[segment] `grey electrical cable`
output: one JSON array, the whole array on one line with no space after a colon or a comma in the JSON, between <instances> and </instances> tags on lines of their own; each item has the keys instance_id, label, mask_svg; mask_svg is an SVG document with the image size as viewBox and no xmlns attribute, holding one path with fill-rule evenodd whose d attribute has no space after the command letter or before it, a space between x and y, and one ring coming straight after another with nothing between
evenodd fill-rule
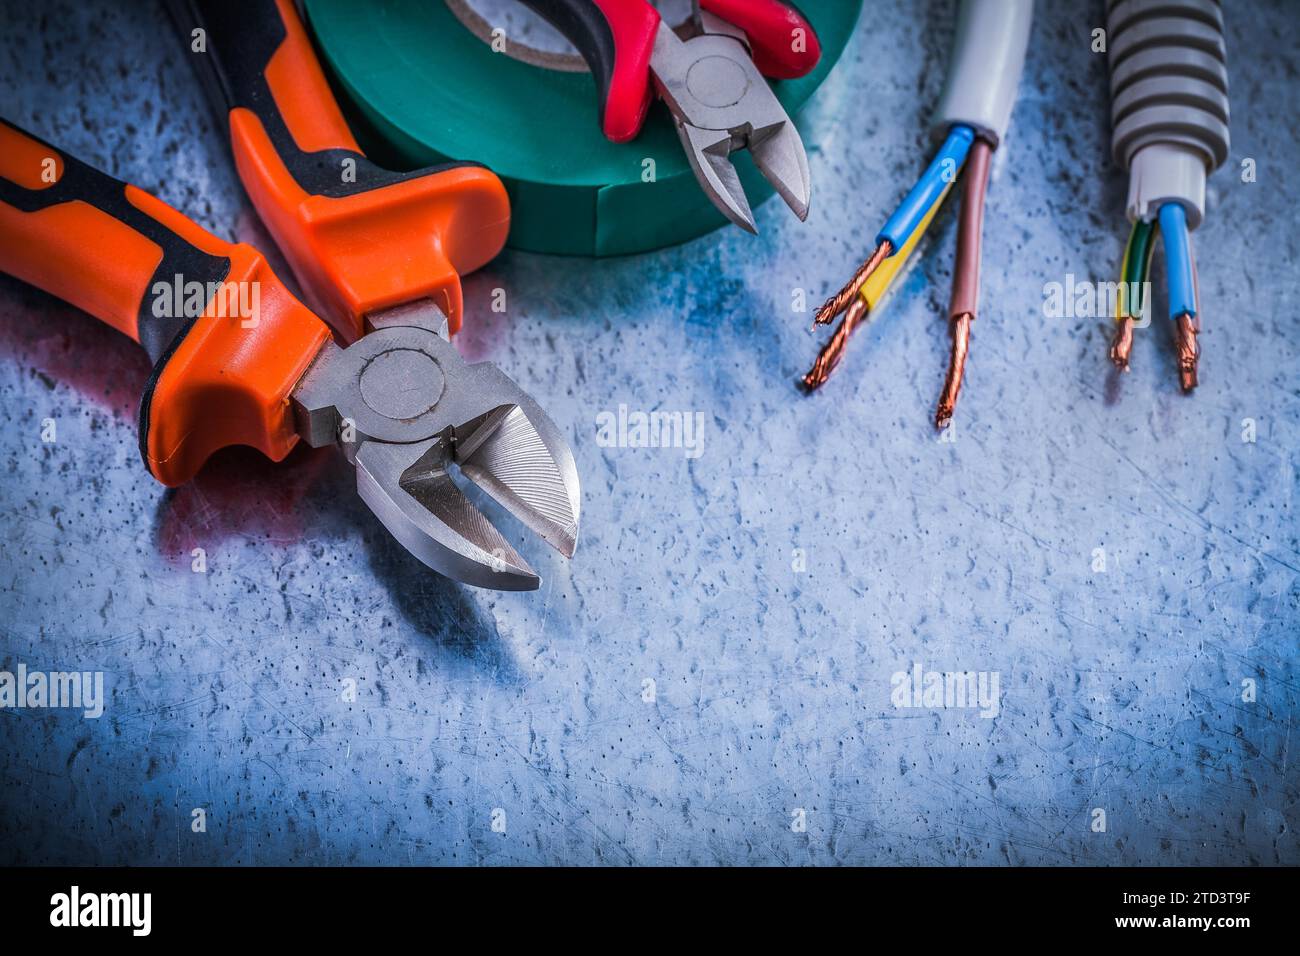
<instances>
[{"instance_id":1,"label":"grey electrical cable","mask_svg":"<svg viewBox=\"0 0 1300 956\"><path fill-rule=\"evenodd\" d=\"M1114 159L1129 171L1128 216L1132 219L1151 220L1164 202L1177 201L1186 209L1188 228L1197 229L1204 216L1206 175L1227 161L1230 147L1228 85L1222 9L1218 0L1107 0L1107 46L1111 93L1112 145Z\"/></svg>"},{"instance_id":2,"label":"grey electrical cable","mask_svg":"<svg viewBox=\"0 0 1300 956\"><path fill-rule=\"evenodd\" d=\"M1005 136L1027 52L1034 0L961 0L946 83L934 113L931 127L934 140L943 141L955 124L967 125L996 148Z\"/></svg>"}]
</instances>

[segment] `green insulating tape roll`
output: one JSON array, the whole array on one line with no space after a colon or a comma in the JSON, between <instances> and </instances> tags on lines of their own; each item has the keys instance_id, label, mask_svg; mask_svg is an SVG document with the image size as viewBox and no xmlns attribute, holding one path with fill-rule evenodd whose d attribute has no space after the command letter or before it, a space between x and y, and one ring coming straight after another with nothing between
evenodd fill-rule
<instances>
[{"instance_id":1,"label":"green insulating tape roll","mask_svg":"<svg viewBox=\"0 0 1300 956\"><path fill-rule=\"evenodd\" d=\"M442 0L393 0L379 5L351 0L306 0L307 13L325 64L362 145L377 161L407 169L453 160L480 161L503 178L512 201L511 247L536 252L602 256L634 253L683 242L728 223L699 188L664 104L655 103L640 136L628 144L611 144L601 134L595 85L590 74L545 69L497 52L467 29ZM813 94L840 55L857 21L861 0L800 0L799 7L818 33L823 52L816 70L802 78L772 84L783 106L792 116ZM752 205L773 194L744 150L732 156ZM643 181L646 159L654 160L654 182ZM802 129L806 148L812 149L811 131ZM812 199L816 204L817 185L814 177Z\"/></svg>"}]
</instances>

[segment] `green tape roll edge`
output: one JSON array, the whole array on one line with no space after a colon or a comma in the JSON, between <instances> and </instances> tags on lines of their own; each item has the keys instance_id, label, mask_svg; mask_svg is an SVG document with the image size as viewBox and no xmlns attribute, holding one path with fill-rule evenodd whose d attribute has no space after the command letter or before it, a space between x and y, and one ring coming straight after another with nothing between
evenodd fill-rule
<instances>
[{"instance_id":1,"label":"green tape roll edge","mask_svg":"<svg viewBox=\"0 0 1300 956\"><path fill-rule=\"evenodd\" d=\"M655 103L640 137L627 144L612 144L599 130L594 82L589 74L545 69L497 52L472 34L441 0L394 0L380 5L349 0L306 0L307 14L326 68L363 146L377 161L407 169L453 160L481 161L501 177L512 199L513 219L508 244L514 249L557 254L603 256L637 253L687 241L727 223L699 188L663 103ZM820 63L807 77L773 83L778 97L792 117L811 96L840 56L858 17L861 0L801 0L800 8L816 29L824 51ZM744 150L732 157L753 205L773 194ZM643 181L652 160L654 182Z\"/></svg>"}]
</instances>

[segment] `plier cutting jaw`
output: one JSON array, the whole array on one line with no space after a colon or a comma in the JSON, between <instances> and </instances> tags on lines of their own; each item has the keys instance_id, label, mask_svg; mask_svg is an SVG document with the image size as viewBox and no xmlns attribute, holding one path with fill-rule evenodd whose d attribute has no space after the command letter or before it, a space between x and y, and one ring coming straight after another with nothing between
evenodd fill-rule
<instances>
[{"instance_id":1,"label":"plier cutting jaw","mask_svg":"<svg viewBox=\"0 0 1300 956\"><path fill-rule=\"evenodd\" d=\"M700 14L701 31L684 40L661 21L658 25L650 68L659 97L667 104L689 161L701 185L713 203L730 220L753 234L757 231L750 206L729 156L738 149L747 148L758 169L802 222L808 215L811 190L810 175L805 150L796 128L754 64L743 32L710 13Z\"/></svg>"},{"instance_id":2,"label":"plier cutting jaw","mask_svg":"<svg viewBox=\"0 0 1300 956\"><path fill-rule=\"evenodd\" d=\"M448 340L446 319L428 300L386 313L379 326L344 350L327 341L291 395L297 432L312 446L337 444L356 468L358 493L383 524L413 555L442 573L464 583L504 590L529 590L538 587L540 578L458 486L452 475L457 469L568 558L576 548L580 507L578 477L572 454L557 427L533 399L492 363L466 364Z\"/></svg>"},{"instance_id":3,"label":"plier cutting jaw","mask_svg":"<svg viewBox=\"0 0 1300 956\"><path fill-rule=\"evenodd\" d=\"M678 35L645 0L522 0L572 41L591 67L601 93L602 127L607 137L619 142L633 138L643 123L652 92L666 103L695 176L712 203L732 222L755 234L754 215L729 156L739 149L748 149L758 169L801 221L807 218L811 193L809 166L800 135L763 76L787 78L805 75L819 60L820 48L810 24L793 8L776 0L703 0L704 11L697 11Z\"/></svg>"}]
</instances>

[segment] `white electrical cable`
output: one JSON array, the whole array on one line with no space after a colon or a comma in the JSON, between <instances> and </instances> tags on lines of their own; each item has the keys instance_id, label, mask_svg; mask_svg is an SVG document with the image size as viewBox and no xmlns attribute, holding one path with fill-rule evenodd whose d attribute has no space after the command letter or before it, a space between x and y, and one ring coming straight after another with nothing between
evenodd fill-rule
<instances>
[{"instance_id":1,"label":"white electrical cable","mask_svg":"<svg viewBox=\"0 0 1300 956\"><path fill-rule=\"evenodd\" d=\"M1006 133L1026 55L1033 10L1033 0L961 0L952 53L945 87L934 115L932 133L936 139L943 139L954 124L968 125L996 147Z\"/></svg>"}]
</instances>

